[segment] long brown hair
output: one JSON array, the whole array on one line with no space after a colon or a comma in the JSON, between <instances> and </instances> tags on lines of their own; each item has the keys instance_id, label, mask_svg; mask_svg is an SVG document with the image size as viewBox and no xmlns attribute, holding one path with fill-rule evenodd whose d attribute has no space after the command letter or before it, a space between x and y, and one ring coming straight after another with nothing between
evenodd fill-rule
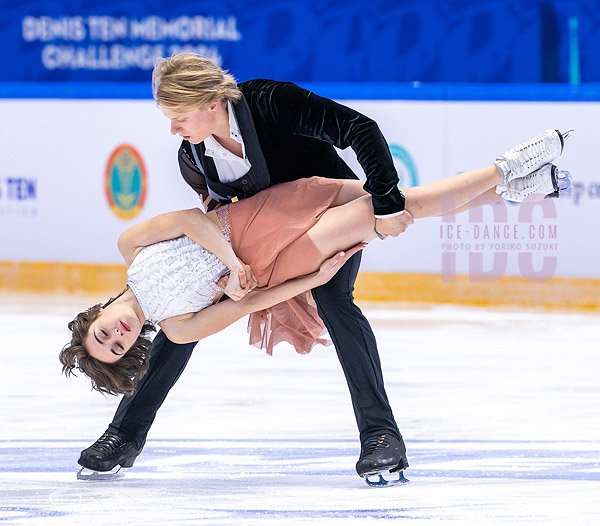
<instances>
[{"instance_id":1,"label":"long brown hair","mask_svg":"<svg viewBox=\"0 0 600 526\"><path fill-rule=\"evenodd\" d=\"M62 371L67 377L76 376L74 369L78 370L90 378L92 385L92 389L103 393L115 395L121 394L132 395L136 384L147 371L149 364L150 350L152 343L146 336L156 330L152 324L145 322L136 341L126 353L117 361L113 363L104 363L90 356L84 344L90 326L98 316L101 308L105 308L122 295L126 289L117 296L111 299L103 305L99 304L93 306L78 314L67 326L72 335L71 340L60 352L59 359L62 365Z\"/></svg>"}]
</instances>

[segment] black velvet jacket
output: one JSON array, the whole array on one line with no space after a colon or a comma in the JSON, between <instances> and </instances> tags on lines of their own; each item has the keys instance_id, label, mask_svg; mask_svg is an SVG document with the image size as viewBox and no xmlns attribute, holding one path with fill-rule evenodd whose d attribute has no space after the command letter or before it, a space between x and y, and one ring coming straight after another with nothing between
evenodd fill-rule
<instances>
[{"instance_id":1,"label":"black velvet jacket","mask_svg":"<svg viewBox=\"0 0 600 526\"><path fill-rule=\"evenodd\" d=\"M257 79L241 83L239 87L245 98L234 105L242 136L246 144L250 134L256 134L264 159L260 158L260 152L256 153L256 163L247 147L247 155L252 166L266 166L268 173L268 186L305 177L319 176L334 178L358 178L335 151L334 146L343 149L351 146L368 179L363 188L372 195L375 215L384 216L404 210L404 198L397 186L398 178L388 146L376 123L371 119L352 109L303 89L292 83ZM193 145L184 140L178 154L182 174L187 183L206 200L208 193L206 172L210 177L212 159L203 156L204 144ZM250 111L255 131L251 124L238 117L238 106L245 101ZM196 148L203 170L198 170L191 148Z\"/></svg>"}]
</instances>

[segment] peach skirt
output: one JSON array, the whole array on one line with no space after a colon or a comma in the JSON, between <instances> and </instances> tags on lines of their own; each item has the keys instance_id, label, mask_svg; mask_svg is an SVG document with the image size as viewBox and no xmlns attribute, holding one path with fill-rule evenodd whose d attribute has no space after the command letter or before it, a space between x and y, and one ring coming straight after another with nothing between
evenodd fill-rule
<instances>
[{"instance_id":1,"label":"peach skirt","mask_svg":"<svg viewBox=\"0 0 600 526\"><path fill-rule=\"evenodd\" d=\"M341 180L313 177L276 185L264 190L252 197L228 205L229 226L232 246L238 257L252 268L258 280L260 288L268 288L282 283L287 280L308 274L318 269L324 258L306 232L316 223L338 194L343 184ZM331 343L324 337L326 330L309 293L306 293L262 311L251 314L249 318L248 330L251 344L265 349L271 355L275 344L284 341L289 343L301 354L308 353L316 343L326 344ZM224 210L220 215L223 223L223 214Z\"/></svg>"}]
</instances>

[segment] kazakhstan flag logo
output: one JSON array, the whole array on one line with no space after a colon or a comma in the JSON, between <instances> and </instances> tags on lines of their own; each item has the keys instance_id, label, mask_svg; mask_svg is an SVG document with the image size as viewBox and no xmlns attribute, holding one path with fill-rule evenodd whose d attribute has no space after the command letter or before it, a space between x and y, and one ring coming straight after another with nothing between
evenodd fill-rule
<instances>
[{"instance_id":1,"label":"kazakhstan flag logo","mask_svg":"<svg viewBox=\"0 0 600 526\"><path fill-rule=\"evenodd\" d=\"M147 178L145 166L141 157L134 147L125 144L118 147L114 150L106 166L105 179L105 190L110 207L117 216L123 219L131 219L137 215L144 204L147 186Z\"/></svg>"}]
</instances>

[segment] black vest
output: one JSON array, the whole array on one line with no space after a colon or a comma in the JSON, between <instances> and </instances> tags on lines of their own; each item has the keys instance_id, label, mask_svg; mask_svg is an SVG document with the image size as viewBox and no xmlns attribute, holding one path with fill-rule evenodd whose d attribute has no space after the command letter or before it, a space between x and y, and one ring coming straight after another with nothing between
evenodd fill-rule
<instances>
[{"instance_id":1,"label":"black vest","mask_svg":"<svg viewBox=\"0 0 600 526\"><path fill-rule=\"evenodd\" d=\"M204 172L207 185L213 196L223 203L230 202L233 198L242 199L249 197L270 186L270 177L265 159L260 146L250 110L246 101L244 97L238 102L232 103L245 146L246 154L251 165L249 172L239 179L229 183L223 183L219 179L216 167L212 157L206 156L204 142L196 145L190 144L194 156L200 164L199 168Z\"/></svg>"}]
</instances>

